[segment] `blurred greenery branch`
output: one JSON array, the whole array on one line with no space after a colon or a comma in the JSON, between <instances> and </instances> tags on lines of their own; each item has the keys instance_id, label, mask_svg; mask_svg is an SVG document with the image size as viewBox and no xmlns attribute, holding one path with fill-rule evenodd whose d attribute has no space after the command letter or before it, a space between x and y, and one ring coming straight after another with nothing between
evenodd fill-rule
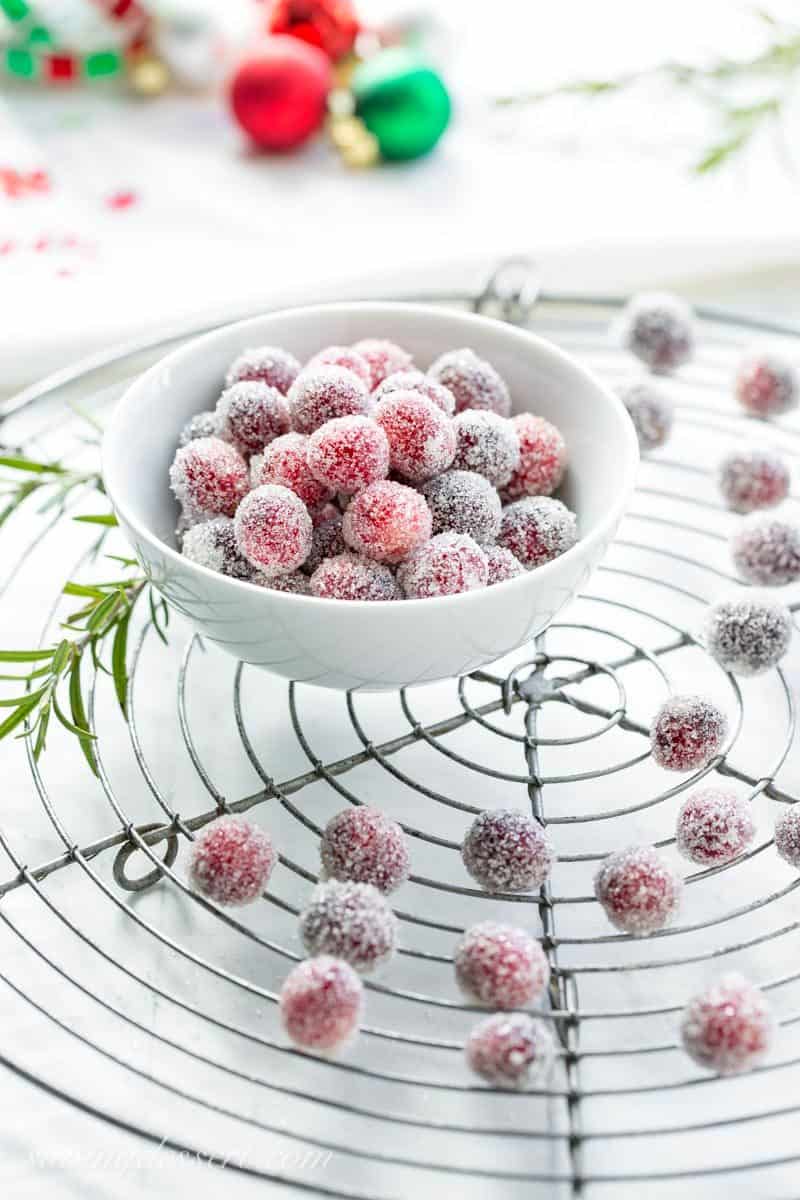
<instances>
[{"instance_id":1,"label":"blurred greenery branch","mask_svg":"<svg viewBox=\"0 0 800 1200\"><path fill-rule=\"evenodd\" d=\"M800 78L800 27L776 21L768 12L759 10L757 15L769 29L767 44L754 56L746 59L718 58L703 66L670 61L615 77L577 80L548 89L497 97L494 103L501 107L535 105L558 97L569 96L593 98L617 94L646 81L659 80L691 91L718 111L721 135L701 154L693 169L700 174L718 169L746 147L756 133L782 116L791 93ZM745 87L760 88L766 93L753 102L741 103L741 89Z\"/></svg>"}]
</instances>

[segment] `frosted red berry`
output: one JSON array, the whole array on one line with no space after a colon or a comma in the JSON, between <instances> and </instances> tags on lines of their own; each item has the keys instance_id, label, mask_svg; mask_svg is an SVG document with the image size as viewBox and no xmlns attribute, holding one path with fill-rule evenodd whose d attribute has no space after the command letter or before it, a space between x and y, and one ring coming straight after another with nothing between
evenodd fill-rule
<instances>
[{"instance_id":1,"label":"frosted red berry","mask_svg":"<svg viewBox=\"0 0 800 1200\"><path fill-rule=\"evenodd\" d=\"M679 810L676 827L676 844L680 853L692 862L704 866L711 866L729 861L744 852L756 833L750 804L729 790L712 787L698 790L689 795Z\"/></svg>"},{"instance_id":2,"label":"frosted red berry","mask_svg":"<svg viewBox=\"0 0 800 1200\"><path fill-rule=\"evenodd\" d=\"M430 400L448 416L453 416L455 409L455 399L448 389L418 369L407 369L398 371L387 377L373 391L372 398L375 402L396 391L411 391L420 393Z\"/></svg>"},{"instance_id":3,"label":"frosted red berry","mask_svg":"<svg viewBox=\"0 0 800 1200\"><path fill-rule=\"evenodd\" d=\"M796 407L800 398L800 385L794 365L786 359L781 352L768 346L762 347L757 346L748 351L738 366L734 385L736 398L743 409L749 414L757 417L766 418L783 415Z\"/></svg>"},{"instance_id":4,"label":"frosted red berry","mask_svg":"<svg viewBox=\"0 0 800 1200\"><path fill-rule=\"evenodd\" d=\"M776 821L774 833L776 849L780 856L793 867L800 868L800 805L794 804L787 808L784 814Z\"/></svg>"},{"instance_id":5,"label":"frosted red berry","mask_svg":"<svg viewBox=\"0 0 800 1200\"><path fill-rule=\"evenodd\" d=\"M371 884L331 880L315 887L309 902L300 914L299 929L304 948L311 957L324 954L343 959L360 973L368 973L388 961L394 955L397 938L397 919L380 891Z\"/></svg>"},{"instance_id":6,"label":"frosted red berry","mask_svg":"<svg viewBox=\"0 0 800 1200\"><path fill-rule=\"evenodd\" d=\"M253 577L252 582L269 590L298 595L310 595L309 577L297 570L283 575L265 576L259 572Z\"/></svg>"},{"instance_id":7,"label":"frosted red berry","mask_svg":"<svg viewBox=\"0 0 800 1200\"><path fill-rule=\"evenodd\" d=\"M776 666L788 651L793 631L792 615L786 607L768 597L742 593L723 598L708 608L703 625L703 635L706 647L717 663L725 670L741 676L757 675Z\"/></svg>"},{"instance_id":8,"label":"frosted red berry","mask_svg":"<svg viewBox=\"0 0 800 1200\"><path fill-rule=\"evenodd\" d=\"M421 599L461 593L485 587L489 578L485 553L474 539L465 534L441 533L431 538L411 554L399 567L397 579L401 589L407 599Z\"/></svg>"},{"instance_id":9,"label":"frosted red berry","mask_svg":"<svg viewBox=\"0 0 800 1200\"><path fill-rule=\"evenodd\" d=\"M667 699L657 711L650 728L650 740L652 756L657 764L664 769L684 772L703 768L720 753L728 730L727 720L723 712L710 699L697 695L677 695Z\"/></svg>"},{"instance_id":10,"label":"frosted red berry","mask_svg":"<svg viewBox=\"0 0 800 1200\"><path fill-rule=\"evenodd\" d=\"M487 585L491 586L516 577L525 573L525 569L513 553L505 548L500 546L485 547L485 553L487 565Z\"/></svg>"},{"instance_id":11,"label":"frosted red berry","mask_svg":"<svg viewBox=\"0 0 800 1200\"><path fill-rule=\"evenodd\" d=\"M371 375L371 389L378 387L388 376L412 366L412 357L410 353L396 344L385 339L367 338L355 343L354 348L369 364Z\"/></svg>"},{"instance_id":12,"label":"frosted red berry","mask_svg":"<svg viewBox=\"0 0 800 1200\"><path fill-rule=\"evenodd\" d=\"M306 507L296 494L288 489L274 484L265 484L251 491L241 502L235 516L235 528L237 544L241 553L259 570L268 577L294 571L305 561L311 549L312 523Z\"/></svg>"},{"instance_id":13,"label":"frosted red berry","mask_svg":"<svg viewBox=\"0 0 800 1200\"><path fill-rule=\"evenodd\" d=\"M525 568L533 568L548 562L569 550L578 541L575 515L560 501L547 496L532 496L512 503L503 509L497 540L499 545L511 551Z\"/></svg>"},{"instance_id":14,"label":"frosted red berry","mask_svg":"<svg viewBox=\"0 0 800 1200\"><path fill-rule=\"evenodd\" d=\"M368 806L358 806L343 810L330 819L325 828L320 845L321 863L326 876L333 879L371 884L384 894L392 892L407 880L410 868L409 856L405 837L400 826L379 810Z\"/></svg>"},{"instance_id":15,"label":"frosted red berry","mask_svg":"<svg viewBox=\"0 0 800 1200\"><path fill-rule=\"evenodd\" d=\"M233 519L226 517L218 517L194 525L184 533L182 541L182 553L190 561L233 578L248 581L252 579L256 569L240 553L236 542Z\"/></svg>"},{"instance_id":16,"label":"frosted red berry","mask_svg":"<svg viewBox=\"0 0 800 1200\"><path fill-rule=\"evenodd\" d=\"M306 367L298 376L287 394L293 428L299 432L309 434L332 419L350 415L367 415L370 405L368 389L361 379L351 371L337 366Z\"/></svg>"},{"instance_id":17,"label":"frosted red berry","mask_svg":"<svg viewBox=\"0 0 800 1200\"><path fill-rule=\"evenodd\" d=\"M308 575L313 574L324 560L341 555L347 550L342 534L342 514L337 511L335 515L313 528L312 534L311 549L302 569Z\"/></svg>"},{"instance_id":18,"label":"frosted red berry","mask_svg":"<svg viewBox=\"0 0 800 1200\"><path fill-rule=\"evenodd\" d=\"M499 496L495 488L482 476L472 471L450 470L423 484L420 490L424 496L432 513L433 533L453 532L468 535L480 544L493 542L499 530L502 510Z\"/></svg>"},{"instance_id":19,"label":"frosted red berry","mask_svg":"<svg viewBox=\"0 0 800 1200\"><path fill-rule=\"evenodd\" d=\"M481 1021L470 1033L465 1049L467 1061L472 1070L494 1086L521 1090L532 1085L545 1082L552 1070L555 1057L555 1045L552 1033L542 1020L523 1013L497 1013Z\"/></svg>"},{"instance_id":20,"label":"frosted red berry","mask_svg":"<svg viewBox=\"0 0 800 1200\"><path fill-rule=\"evenodd\" d=\"M489 410L503 417L511 416L511 400L507 385L492 365L467 347L444 352L429 368L428 374L451 391L455 398L457 414L467 409Z\"/></svg>"},{"instance_id":21,"label":"frosted red berry","mask_svg":"<svg viewBox=\"0 0 800 1200\"><path fill-rule=\"evenodd\" d=\"M307 362L307 368L313 368L321 366L336 366L349 370L359 377L369 390L372 386L372 374L370 365L364 357L355 348L333 345L320 350Z\"/></svg>"},{"instance_id":22,"label":"frosted red berry","mask_svg":"<svg viewBox=\"0 0 800 1200\"><path fill-rule=\"evenodd\" d=\"M561 483L567 461L567 448L563 436L553 424L541 417L528 413L521 413L512 418L519 442L519 462L502 491L503 499L511 501L530 496L549 496Z\"/></svg>"},{"instance_id":23,"label":"frosted red berry","mask_svg":"<svg viewBox=\"0 0 800 1200\"><path fill-rule=\"evenodd\" d=\"M330 599L374 601L388 601L401 599L401 593L393 573L389 567L375 560L348 551L333 557L326 557L315 570L310 579L310 591L313 596Z\"/></svg>"},{"instance_id":24,"label":"frosted red berry","mask_svg":"<svg viewBox=\"0 0 800 1200\"><path fill-rule=\"evenodd\" d=\"M334 491L352 494L387 476L389 468L389 443L383 430L371 417L349 416L328 421L310 436L307 449L308 466L315 477Z\"/></svg>"},{"instance_id":25,"label":"frosted red berry","mask_svg":"<svg viewBox=\"0 0 800 1200\"><path fill-rule=\"evenodd\" d=\"M536 1001L546 989L550 978L549 962L539 942L523 929L510 925L487 921L474 925L465 932L457 945L454 957L455 972L458 983L467 998L477 1003L504 1010L524 1007Z\"/></svg>"},{"instance_id":26,"label":"frosted red berry","mask_svg":"<svg viewBox=\"0 0 800 1200\"><path fill-rule=\"evenodd\" d=\"M289 411L286 399L278 389L257 381L243 381L234 384L223 392L217 404L216 413L221 436L234 443L241 453L247 456L261 453L266 445L279 436L288 432L290 426Z\"/></svg>"},{"instance_id":27,"label":"frosted red berry","mask_svg":"<svg viewBox=\"0 0 800 1200\"><path fill-rule=\"evenodd\" d=\"M334 503L330 501L309 509L312 518L312 522L315 529L329 521L336 519L341 520L341 509Z\"/></svg>"},{"instance_id":28,"label":"frosted red berry","mask_svg":"<svg viewBox=\"0 0 800 1200\"><path fill-rule=\"evenodd\" d=\"M731 1075L749 1071L761 1063L770 1048L774 1031L774 1023L767 1000L763 993L737 972L725 975L707 989L693 998L683 1012L680 1028L681 1037L685 1050L695 1063L720 1075Z\"/></svg>"},{"instance_id":29,"label":"frosted red berry","mask_svg":"<svg viewBox=\"0 0 800 1200\"><path fill-rule=\"evenodd\" d=\"M243 905L254 901L263 893L277 860L277 853L268 834L256 826L239 817L226 816L210 824L199 833L192 844L189 876L192 886L205 897L220 905Z\"/></svg>"},{"instance_id":30,"label":"frosted red berry","mask_svg":"<svg viewBox=\"0 0 800 1200\"><path fill-rule=\"evenodd\" d=\"M251 468L252 483L254 487L266 484L275 484L291 489L309 508L315 508L333 497L335 490L315 476L308 465L307 456L308 436L295 432L289 432L277 438L265 448L264 453Z\"/></svg>"},{"instance_id":31,"label":"frosted red berry","mask_svg":"<svg viewBox=\"0 0 800 1200\"><path fill-rule=\"evenodd\" d=\"M225 380L225 386L229 387L240 381L258 381L275 388L285 396L300 370L300 363L290 352L277 347L263 346L246 350L235 359L229 368Z\"/></svg>"},{"instance_id":32,"label":"frosted red berry","mask_svg":"<svg viewBox=\"0 0 800 1200\"><path fill-rule=\"evenodd\" d=\"M292 969L281 989L279 1004L281 1020L288 1035L295 1044L305 1049L320 1051L336 1051L346 1045L358 1032L363 1008L363 989L361 981L351 966L343 960L324 955L306 960Z\"/></svg>"},{"instance_id":33,"label":"frosted red berry","mask_svg":"<svg viewBox=\"0 0 800 1200\"><path fill-rule=\"evenodd\" d=\"M431 513L423 497L412 488L388 480L374 483L355 496L348 506L343 518L342 531L345 542L353 550L384 562L399 563L430 537L432 524Z\"/></svg>"},{"instance_id":34,"label":"frosted red berry","mask_svg":"<svg viewBox=\"0 0 800 1200\"><path fill-rule=\"evenodd\" d=\"M524 891L539 887L549 878L555 859L553 848L541 824L532 817L517 809L486 811L477 816L466 833L462 846L462 857L467 871L482 888L491 891Z\"/></svg>"},{"instance_id":35,"label":"frosted red berry","mask_svg":"<svg viewBox=\"0 0 800 1200\"><path fill-rule=\"evenodd\" d=\"M417 392L397 391L386 396L375 405L373 415L388 439L391 468L411 482L422 482L449 468L455 453L455 434L452 422L435 404Z\"/></svg>"},{"instance_id":36,"label":"frosted red berry","mask_svg":"<svg viewBox=\"0 0 800 1200\"><path fill-rule=\"evenodd\" d=\"M179 435L178 443L179 447L185 446L190 442L200 438L219 436L219 422L215 411L203 411L195 414L185 423Z\"/></svg>"},{"instance_id":37,"label":"frosted red berry","mask_svg":"<svg viewBox=\"0 0 800 1200\"><path fill-rule=\"evenodd\" d=\"M668 925L679 909L683 886L683 880L651 845L629 847L611 854L604 860L595 877L595 894L611 923L619 929L635 936L645 936Z\"/></svg>"},{"instance_id":38,"label":"frosted red berry","mask_svg":"<svg viewBox=\"0 0 800 1200\"><path fill-rule=\"evenodd\" d=\"M500 488L507 484L520 465L520 439L517 426L513 420L500 416L492 411L468 409L461 412L453 419L456 436L456 451L453 463L455 468L477 472L484 477L495 487Z\"/></svg>"},{"instance_id":39,"label":"frosted red berry","mask_svg":"<svg viewBox=\"0 0 800 1200\"><path fill-rule=\"evenodd\" d=\"M763 516L755 514L742 523L732 536L730 544L733 561L739 575L751 584L773 587L786 585L800 578L800 526L777 516Z\"/></svg>"},{"instance_id":40,"label":"frosted red berry","mask_svg":"<svg viewBox=\"0 0 800 1200\"><path fill-rule=\"evenodd\" d=\"M632 421L641 450L645 452L658 448L668 440L674 423L674 407L669 397L659 388L648 381L629 384L619 389L618 393Z\"/></svg>"},{"instance_id":41,"label":"frosted red berry","mask_svg":"<svg viewBox=\"0 0 800 1200\"><path fill-rule=\"evenodd\" d=\"M694 333L692 312L689 306L678 297L667 293L640 293L631 298L622 314L619 330L623 345L654 372L663 373L673 371L689 360L694 350Z\"/></svg>"},{"instance_id":42,"label":"frosted red berry","mask_svg":"<svg viewBox=\"0 0 800 1200\"><path fill-rule=\"evenodd\" d=\"M217 437L206 437L194 440L178 450L170 469L170 481L173 492L185 509L195 514L233 516L240 501L250 488L247 466L243 457L235 447Z\"/></svg>"},{"instance_id":43,"label":"frosted red berry","mask_svg":"<svg viewBox=\"0 0 800 1200\"><path fill-rule=\"evenodd\" d=\"M717 477L719 488L728 507L740 514L777 506L788 496L790 484L790 472L785 462L779 455L768 450L737 450L727 455L719 465Z\"/></svg>"}]
</instances>

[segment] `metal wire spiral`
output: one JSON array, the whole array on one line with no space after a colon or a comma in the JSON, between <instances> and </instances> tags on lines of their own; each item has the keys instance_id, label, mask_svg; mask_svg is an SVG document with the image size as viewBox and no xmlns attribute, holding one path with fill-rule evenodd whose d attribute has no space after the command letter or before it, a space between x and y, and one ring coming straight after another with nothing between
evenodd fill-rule
<instances>
[{"instance_id":1,"label":"metal wire spiral","mask_svg":"<svg viewBox=\"0 0 800 1200\"><path fill-rule=\"evenodd\" d=\"M764 430L737 414L729 394L731 365L758 325L705 312L697 359L665 385L678 405L677 430L669 446L646 461L629 519L590 588L534 645L469 678L379 697L327 693L278 681L206 647L176 620L165 648L141 612L131 653L131 697L128 723L113 709L103 673L87 674L89 718L97 734L98 786L81 774L71 745L58 746L30 768L29 817L1 830L0 929L8 955L0 969L7 1002L26 1007L35 1037L68 1057L68 1072L17 1047L0 1053L4 1065L88 1113L178 1151L202 1154L228 1168L326 1196L387 1198L434 1194L446 1182L462 1196L496 1196L633 1194L724 1177L727 1192L800 1161L789 1132L800 1068L797 877L775 855L771 833L775 811L798 796L794 657L769 676L740 685L710 662L695 635L704 606L733 582L725 541L736 520L722 508L714 484L714 463L722 448ZM295 918L317 876L320 829L335 810L375 802L399 819L410 839L415 873L396 899L401 952L385 974L368 983L367 1024L353 1053L330 1062L291 1049L276 1019L276 995L289 966L301 957ZM558 1034L558 1068L548 1087L516 1095L482 1086L465 1069L461 1047L476 1015L453 983L452 950L459 931L487 914L520 922L541 935L553 971L545 1016ZM612 931L592 897L592 875L603 854L628 842L648 840L674 856L674 817L687 788L714 774L751 799L759 833L751 850L723 867L688 872L684 909L674 925L642 942ZM677 1046L677 1017L688 995L721 971L736 968L768 990L780 1024L775 1050L764 1066L746 1078L722 1081L698 1072ZM70 400L100 418L130 377L164 350L155 344L66 373L10 404L2 429L4 443L79 461L95 456ZM517 320L559 343L613 383L632 372L606 333L617 303L541 294L526 264L503 268L478 295L424 297ZM470 886L459 856L461 838L474 813L499 804L524 805L551 830L559 855L553 879L538 895L490 895ZM223 911L190 891L184 876L186 841L224 812L248 812L272 831L283 854L261 905ZM101 569L72 516L24 511L8 521L3 597L23 596L30 562L45 562L54 592L40 630L46 643L60 620L63 580ZM652 711L671 689L712 691L729 713L731 734L718 759L690 777L664 775L650 761L646 736ZM765 432L796 460L799 426L789 418Z\"/></svg>"}]
</instances>

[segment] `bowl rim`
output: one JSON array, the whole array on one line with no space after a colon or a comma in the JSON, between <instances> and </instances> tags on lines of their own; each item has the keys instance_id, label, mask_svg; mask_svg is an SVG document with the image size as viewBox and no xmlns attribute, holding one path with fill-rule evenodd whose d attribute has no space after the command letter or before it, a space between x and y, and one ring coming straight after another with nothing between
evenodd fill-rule
<instances>
[{"instance_id":1,"label":"bowl rim","mask_svg":"<svg viewBox=\"0 0 800 1200\"><path fill-rule=\"evenodd\" d=\"M404 611L410 603L420 608L450 602L465 606L499 587L507 589L544 584L548 576L561 568L566 562L589 553L619 524L635 486L640 451L634 427L620 398L594 374L555 344L527 329L480 314L410 302L356 300L290 306L219 326L164 355L128 384L115 407L103 438L101 453L101 473L106 491L116 512L134 533L179 567L212 579L219 585L246 589L263 597L265 604L312 605L320 612L320 604L351 612L374 611L377 601L349 600L278 591L243 580L234 579L188 559L152 532L128 508L115 485L113 467L109 470L110 446L120 438L119 427L127 411L135 405L137 393L157 373L195 355L202 347L229 333L255 327L272 318L283 319L301 314L308 319L334 312L375 312L377 321L410 312L430 320L457 319L467 329L479 325L500 331L523 348L534 349L543 357L574 372L598 392L618 419L627 452L614 468L621 480L617 499L592 530L561 555L540 566L499 584L444 596L403 599Z\"/></svg>"}]
</instances>

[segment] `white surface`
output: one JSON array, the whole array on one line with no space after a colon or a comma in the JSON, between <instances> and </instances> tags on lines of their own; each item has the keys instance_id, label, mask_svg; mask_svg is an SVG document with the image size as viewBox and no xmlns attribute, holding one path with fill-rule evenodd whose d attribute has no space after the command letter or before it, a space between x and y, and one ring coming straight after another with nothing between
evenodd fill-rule
<instances>
[{"instance_id":1,"label":"white surface","mask_svg":"<svg viewBox=\"0 0 800 1200\"><path fill-rule=\"evenodd\" d=\"M244 315L268 300L355 295L366 274L392 292L403 279L446 258L462 261L527 249L542 259L550 286L625 290L654 280L686 286L715 272L797 264L796 181L776 133L767 132L744 158L719 174L697 179L688 166L717 133L713 111L672 91L646 89L595 102L573 100L526 110L496 110L491 98L580 77L610 76L671 58L698 62L713 54L752 55L768 32L746 0L678 0L667 6L642 5L638 0L569 0L548 6L500 0L488 7L477 0L437 0L439 35L431 42L456 98L454 125L433 155L416 163L361 173L347 172L323 139L293 157L267 159L247 154L219 99L175 96L138 104L101 90L49 93L22 87L8 90L0 118L0 164L50 171L51 192L0 199L0 243L13 247L0 256L0 287L14 302L5 306L0 337L0 387L7 390L89 350L196 317ZM237 27L255 18L250 0L237 0L225 8ZM366 19L397 11L398 4L363 0ZM109 209L108 198L122 189L137 194L133 207ZM790 14L790 2L770 7Z\"/></svg>"}]
</instances>

